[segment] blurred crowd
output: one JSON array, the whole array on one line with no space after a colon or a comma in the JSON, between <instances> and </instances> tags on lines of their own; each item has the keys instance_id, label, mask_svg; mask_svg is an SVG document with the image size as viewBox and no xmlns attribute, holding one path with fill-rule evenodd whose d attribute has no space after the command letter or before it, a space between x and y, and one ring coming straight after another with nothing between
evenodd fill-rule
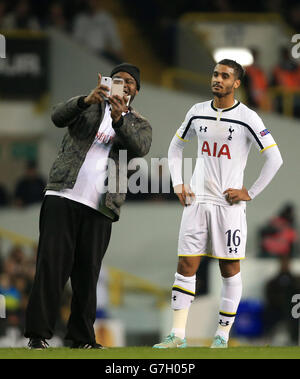
<instances>
[{"instance_id":1,"label":"blurred crowd","mask_svg":"<svg viewBox=\"0 0 300 379\"><path fill-rule=\"evenodd\" d=\"M41 203L44 196L44 190L46 183L45 178L38 172L37 162L33 161L26 162L24 174L18 180L12 193L7 189L4 183L0 183L0 207L5 207L14 206L20 208L39 203Z\"/></svg>"},{"instance_id":2,"label":"blurred crowd","mask_svg":"<svg viewBox=\"0 0 300 379\"><path fill-rule=\"evenodd\" d=\"M24 252L20 246L12 246L10 250L5 255L1 245L0 258L0 293L5 296L6 304L6 318L0 320L0 339L5 336L7 328L18 328L20 333L24 323L25 310L35 271L35 254L31 254L30 258L27 258Z\"/></svg>"},{"instance_id":3,"label":"blurred crowd","mask_svg":"<svg viewBox=\"0 0 300 379\"><path fill-rule=\"evenodd\" d=\"M166 0L149 0L145 3L138 0L0 0L0 28L8 27L18 29L42 29L47 26L51 25L63 30L72 31L77 22L83 15L92 14L96 15L97 11L106 13L106 17L110 15L107 5L110 1L125 5L124 9L128 11L134 17L146 28L148 24L152 26L151 31L154 31L154 26L158 26L166 22L166 19L177 20L184 14L190 12L256 12L260 13L269 12L276 12L282 14L291 26L295 29L299 28L300 24L300 5L298 0L291 0L287 3L282 0L265 0L237 2L233 0L172 0L172 7Z\"/></svg>"},{"instance_id":4,"label":"blurred crowd","mask_svg":"<svg viewBox=\"0 0 300 379\"><path fill-rule=\"evenodd\" d=\"M128 9L133 12L140 12L144 20L148 19L157 20L167 17L177 19L182 15L189 12L242 12L259 12L280 13L284 15L289 22L296 28L300 25L299 4L298 0L291 0L287 2L280 0L259 0L255 1L246 0L242 2L238 2L234 0L174 0L171 7L169 3L164 0L149 0L145 3L143 3L138 0L126 0L126 2L129 6Z\"/></svg>"},{"instance_id":5,"label":"blurred crowd","mask_svg":"<svg viewBox=\"0 0 300 379\"><path fill-rule=\"evenodd\" d=\"M51 27L67 33L74 37L78 42L100 55L117 64L123 60L122 43L114 20L110 13L106 10L105 6L107 2L103 0L13 0L0 0L0 30L21 30L38 31Z\"/></svg>"},{"instance_id":6,"label":"blurred crowd","mask_svg":"<svg viewBox=\"0 0 300 379\"><path fill-rule=\"evenodd\" d=\"M12 336L7 343L7 340L10 333L12 330L16 340L21 341L24 329L25 313L35 273L36 253L36 248L34 245L30 251L19 245L14 245L4 248L0 239L0 294L5 296L6 310L5 318L0 319L0 347L9 343L14 343L17 341L12 341ZM69 316L69 308L71 297L71 292L69 287L67 286L62 300L59 319L57 325L57 336L62 338L65 331L65 326Z\"/></svg>"},{"instance_id":7,"label":"blurred crowd","mask_svg":"<svg viewBox=\"0 0 300 379\"><path fill-rule=\"evenodd\" d=\"M294 204L290 203L287 203L272 217L268 221L264 226L260 228L258 232L259 250L259 256L263 258L276 257L283 257L285 256L291 258L299 256L300 248L299 243L298 226L296 220L296 210Z\"/></svg>"},{"instance_id":8,"label":"blurred crowd","mask_svg":"<svg viewBox=\"0 0 300 379\"><path fill-rule=\"evenodd\" d=\"M300 1L292 0L287 3L282 0L252 1L237 2L232 0L174 0L171 7L169 2L162 0L149 0L145 2L135 0L0 0L0 30L42 30L51 27L67 33L83 46L87 47L96 54L116 64L124 60L124 48L122 38L117 22L110 10L113 3L121 5L128 16L138 25L139 29L158 56L168 65L174 65L175 59L178 20L184 14L190 12L257 12L261 13L272 12L280 13L295 33L300 30ZM259 63L259 51L253 50L254 62L252 66L247 68L245 87L247 101L249 105L267 111L271 110L295 116L300 118L300 67L290 55L290 51L283 47L279 52L278 59L272 72L265 73ZM291 97L283 97L282 89L294 95Z\"/></svg>"},{"instance_id":9,"label":"blurred crowd","mask_svg":"<svg viewBox=\"0 0 300 379\"><path fill-rule=\"evenodd\" d=\"M268 280L265 285L264 292L265 301L262 316L262 320L264 327L264 334L269 338L274 338L274 335L282 330L285 331L287 341L292 344L297 344L300 337L299 321L293 318L291 312L291 300L294 295L300 293L300 274L296 275L290 260L293 258L299 258L299 235L297 222L295 205L291 203L287 203L261 228L258 231L258 240L259 256L263 258L272 258L278 260L278 270L275 275Z\"/></svg>"},{"instance_id":10,"label":"blurred crowd","mask_svg":"<svg viewBox=\"0 0 300 379\"><path fill-rule=\"evenodd\" d=\"M122 39L114 18L110 11L111 4L116 3L122 6L124 11L136 22L141 30L162 58L168 63L173 63L174 45L176 37L176 28L178 20L183 14L191 12L273 12L280 13L291 27L296 31L300 29L300 3L296 0L291 0L287 3L282 0L250 1L237 2L232 0L175 0L170 3L163 0L149 0L145 2L138 0L0 0L0 30L24 29L31 30L42 30L50 26L70 34L79 42L101 55L115 62L120 62L123 58L123 52Z\"/></svg>"},{"instance_id":11,"label":"blurred crowd","mask_svg":"<svg viewBox=\"0 0 300 379\"><path fill-rule=\"evenodd\" d=\"M260 52L256 49L252 48L252 54L255 62L250 66L246 67L246 74L243 83L247 100L247 104L252 107L266 111L275 111L300 118L300 65L291 55L290 49L283 45L279 50L278 59L270 73L263 70L260 64ZM285 108L287 103L289 109Z\"/></svg>"},{"instance_id":12,"label":"blurred crowd","mask_svg":"<svg viewBox=\"0 0 300 379\"><path fill-rule=\"evenodd\" d=\"M272 13L278 13L282 15L290 27L294 29L296 32L300 30L300 4L298 0L292 0L285 2L282 0L263 0L253 1L247 0L238 2L233 0L176 0L172 1L172 7L169 2L164 0L149 0L145 2L137 0L126 0L128 13L136 19L145 35L149 37L149 41L153 43L153 48L157 50L159 54L169 64L173 64L175 51L177 22L182 15L192 12L226 13L243 12Z\"/></svg>"}]
</instances>

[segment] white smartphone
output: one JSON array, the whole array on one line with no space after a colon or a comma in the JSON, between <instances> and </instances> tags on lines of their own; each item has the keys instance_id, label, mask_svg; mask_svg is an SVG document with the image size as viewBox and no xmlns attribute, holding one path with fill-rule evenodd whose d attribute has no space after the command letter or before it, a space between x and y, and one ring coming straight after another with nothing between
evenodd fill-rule
<instances>
[{"instance_id":1,"label":"white smartphone","mask_svg":"<svg viewBox=\"0 0 300 379\"><path fill-rule=\"evenodd\" d=\"M107 95L110 96L111 94L112 82L112 78L110 77L102 77L101 80L101 85L105 85L106 86L110 89Z\"/></svg>"},{"instance_id":2,"label":"white smartphone","mask_svg":"<svg viewBox=\"0 0 300 379\"><path fill-rule=\"evenodd\" d=\"M111 96L117 95L121 97L125 96L124 95L124 80L121 78L114 78L112 81L111 92Z\"/></svg>"}]
</instances>

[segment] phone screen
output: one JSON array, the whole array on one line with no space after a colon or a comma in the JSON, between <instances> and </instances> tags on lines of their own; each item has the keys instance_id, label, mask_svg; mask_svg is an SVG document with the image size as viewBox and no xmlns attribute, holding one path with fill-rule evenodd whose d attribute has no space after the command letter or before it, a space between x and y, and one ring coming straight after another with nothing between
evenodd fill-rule
<instances>
[{"instance_id":1,"label":"phone screen","mask_svg":"<svg viewBox=\"0 0 300 379\"><path fill-rule=\"evenodd\" d=\"M123 97L124 93L124 80L121 78L114 78L113 81L112 86L112 90L111 92L112 96L117 95L121 97Z\"/></svg>"}]
</instances>

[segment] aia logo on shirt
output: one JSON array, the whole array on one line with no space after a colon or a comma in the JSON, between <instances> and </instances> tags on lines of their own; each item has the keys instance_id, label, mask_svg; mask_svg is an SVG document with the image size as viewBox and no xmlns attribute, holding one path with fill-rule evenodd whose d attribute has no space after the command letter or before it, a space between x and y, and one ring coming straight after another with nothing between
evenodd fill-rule
<instances>
[{"instance_id":1,"label":"aia logo on shirt","mask_svg":"<svg viewBox=\"0 0 300 379\"><path fill-rule=\"evenodd\" d=\"M219 158L222 156L226 156L229 159L231 159L231 155L230 152L229 147L226 143L221 146L216 143L218 142L214 142L213 145L211 145L206 141L204 141L202 146L202 150L201 151L203 155L205 153L209 156L211 156Z\"/></svg>"}]
</instances>

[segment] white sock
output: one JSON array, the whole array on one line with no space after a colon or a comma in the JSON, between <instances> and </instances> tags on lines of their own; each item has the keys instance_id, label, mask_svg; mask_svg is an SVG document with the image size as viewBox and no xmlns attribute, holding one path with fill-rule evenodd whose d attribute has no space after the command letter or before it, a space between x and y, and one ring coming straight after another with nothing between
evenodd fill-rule
<instances>
[{"instance_id":1,"label":"white sock","mask_svg":"<svg viewBox=\"0 0 300 379\"><path fill-rule=\"evenodd\" d=\"M228 341L231 328L234 322L239 303L241 298L242 292L242 283L241 274L240 273L228 278L222 278L223 282L222 292L221 296L221 300L219 316L219 324L215 335L219 335L227 341Z\"/></svg>"},{"instance_id":2,"label":"white sock","mask_svg":"<svg viewBox=\"0 0 300 379\"><path fill-rule=\"evenodd\" d=\"M173 327L171 331L176 336L182 339L186 338L185 337L185 332L189 309L191 304L193 301L195 296L196 280L196 275L190 277L186 277L180 274L176 273L175 278L174 284L172 288L172 298L173 320Z\"/></svg>"}]
</instances>

